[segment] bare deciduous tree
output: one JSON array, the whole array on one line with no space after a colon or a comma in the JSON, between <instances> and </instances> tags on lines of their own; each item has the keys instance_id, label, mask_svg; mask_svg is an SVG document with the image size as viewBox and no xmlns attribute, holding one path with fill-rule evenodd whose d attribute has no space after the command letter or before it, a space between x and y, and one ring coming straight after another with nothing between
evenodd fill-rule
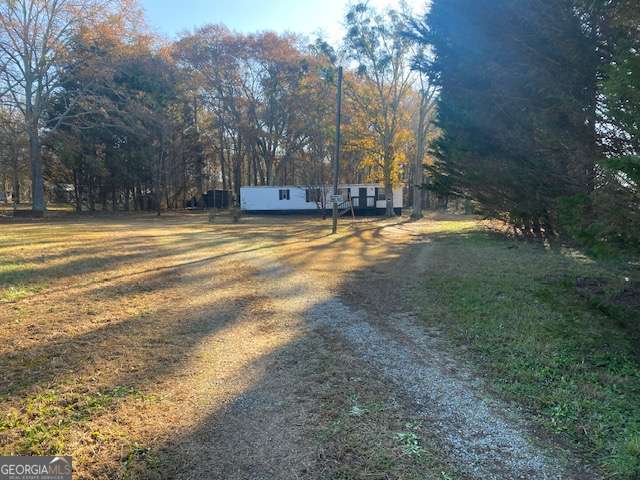
<instances>
[{"instance_id":1,"label":"bare deciduous tree","mask_svg":"<svg viewBox=\"0 0 640 480\"><path fill-rule=\"evenodd\" d=\"M0 95L14 104L22 113L29 145L32 183L32 206L34 214L43 214L45 207L42 150L43 135L56 129L68 113L72 111L76 103L76 98L69 98L65 109L53 117L48 117L48 108L53 96L61 87L62 66L71 41L83 23L104 11L112 2L108 0L4 0L0 4Z\"/></svg>"}]
</instances>

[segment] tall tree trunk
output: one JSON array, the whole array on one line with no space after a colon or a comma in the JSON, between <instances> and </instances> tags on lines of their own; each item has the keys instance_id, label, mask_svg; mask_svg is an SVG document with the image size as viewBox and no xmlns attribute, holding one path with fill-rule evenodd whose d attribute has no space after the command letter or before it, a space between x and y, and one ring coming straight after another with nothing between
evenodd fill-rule
<instances>
[{"instance_id":1,"label":"tall tree trunk","mask_svg":"<svg viewBox=\"0 0 640 480\"><path fill-rule=\"evenodd\" d=\"M3 203L7 203L8 199L6 191L7 177L6 173L3 173L1 178L0 181L0 193L3 200L2 201Z\"/></svg>"},{"instance_id":2,"label":"tall tree trunk","mask_svg":"<svg viewBox=\"0 0 640 480\"><path fill-rule=\"evenodd\" d=\"M234 170L233 174L234 178L234 197L233 202L236 207L240 205L240 191L242 179L242 139L240 135L235 146L234 159Z\"/></svg>"},{"instance_id":3,"label":"tall tree trunk","mask_svg":"<svg viewBox=\"0 0 640 480\"><path fill-rule=\"evenodd\" d=\"M31 192L32 198L32 211L35 216L43 216L45 211L44 187L41 142L37 130L37 126L29 125L28 127L30 159L31 166L32 186Z\"/></svg>"},{"instance_id":4,"label":"tall tree trunk","mask_svg":"<svg viewBox=\"0 0 640 480\"><path fill-rule=\"evenodd\" d=\"M162 193L161 188L162 183L161 176L161 171L163 164L164 156L164 152L163 147L160 147L159 156L159 160L153 180L153 197L155 205L157 217L161 215L161 211Z\"/></svg>"},{"instance_id":5,"label":"tall tree trunk","mask_svg":"<svg viewBox=\"0 0 640 480\"><path fill-rule=\"evenodd\" d=\"M26 65L24 82L25 86L25 123L29 144L29 152L32 182L31 194L32 210L34 216L43 216L45 211L44 187L41 142L39 135L39 128L38 119L35 114L34 110L33 73L31 70L30 65Z\"/></svg>"},{"instance_id":6,"label":"tall tree trunk","mask_svg":"<svg viewBox=\"0 0 640 480\"><path fill-rule=\"evenodd\" d=\"M82 203L81 196L82 198L81 183L79 177L78 171L75 167L73 170L74 187L75 207L76 212L80 214L82 207Z\"/></svg>"},{"instance_id":7,"label":"tall tree trunk","mask_svg":"<svg viewBox=\"0 0 640 480\"><path fill-rule=\"evenodd\" d=\"M385 186L386 209L386 216L391 217L395 216L394 208L393 203L393 186L390 181L385 179L385 183L384 188Z\"/></svg>"},{"instance_id":8,"label":"tall tree trunk","mask_svg":"<svg viewBox=\"0 0 640 480\"><path fill-rule=\"evenodd\" d=\"M255 149L255 145L251 145L251 155L250 162L252 166L252 170L253 176L252 181L249 183L257 186L258 184L259 171L258 168L258 161Z\"/></svg>"},{"instance_id":9,"label":"tall tree trunk","mask_svg":"<svg viewBox=\"0 0 640 480\"><path fill-rule=\"evenodd\" d=\"M7 174L3 174L2 181L2 183L0 187L0 191L4 194L4 200L3 200L5 204L8 204L9 200L8 195L9 190L8 189L8 176Z\"/></svg>"},{"instance_id":10,"label":"tall tree trunk","mask_svg":"<svg viewBox=\"0 0 640 480\"><path fill-rule=\"evenodd\" d=\"M88 193L89 205L89 209L91 212L95 212L95 204L94 179L91 175L89 178L88 186L89 188Z\"/></svg>"},{"instance_id":11,"label":"tall tree trunk","mask_svg":"<svg viewBox=\"0 0 640 480\"><path fill-rule=\"evenodd\" d=\"M388 145L384 150L383 168L384 182L386 205L386 210L385 215L388 217L393 217L395 214L393 207L393 196L392 173L392 169L393 155Z\"/></svg>"},{"instance_id":12,"label":"tall tree trunk","mask_svg":"<svg viewBox=\"0 0 640 480\"><path fill-rule=\"evenodd\" d=\"M17 206L20 202L20 179L17 171L17 169L13 179L13 203Z\"/></svg>"},{"instance_id":13,"label":"tall tree trunk","mask_svg":"<svg viewBox=\"0 0 640 480\"><path fill-rule=\"evenodd\" d=\"M196 95L194 95L194 105L193 118L196 135L196 140L199 145L196 155L196 178L198 194L200 195L204 194L205 184L205 154L203 146L200 145L200 136L198 116L199 111L198 108L198 99Z\"/></svg>"},{"instance_id":14,"label":"tall tree trunk","mask_svg":"<svg viewBox=\"0 0 640 480\"><path fill-rule=\"evenodd\" d=\"M413 177L412 197L413 203L411 218L417 220L423 217L422 211L423 205L423 192L424 170L423 163L425 151L425 134L424 136L426 115L424 111L424 97L421 101L421 107L420 109L417 140L417 152L414 160Z\"/></svg>"},{"instance_id":15,"label":"tall tree trunk","mask_svg":"<svg viewBox=\"0 0 640 480\"><path fill-rule=\"evenodd\" d=\"M266 185L265 173L264 172L263 163L260 159L254 151L254 153L255 157L254 157L256 164L256 185Z\"/></svg>"},{"instance_id":16,"label":"tall tree trunk","mask_svg":"<svg viewBox=\"0 0 640 480\"><path fill-rule=\"evenodd\" d=\"M269 148L265 161L266 173L265 171L266 179L265 185L273 185L273 174L275 159L275 152L271 153L271 148Z\"/></svg>"},{"instance_id":17,"label":"tall tree trunk","mask_svg":"<svg viewBox=\"0 0 640 480\"><path fill-rule=\"evenodd\" d=\"M104 185L104 181L105 180L101 179L99 187L101 204L101 211L104 212L107 210L107 192Z\"/></svg>"},{"instance_id":18,"label":"tall tree trunk","mask_svg":"<svg viewBox=\"0 0 640 480\"><path fill-rule=\"evenodd\" d=\"M14 205L18 205L20 202L20 192L21 188L20 183L20 165L19 150L17 144L17 137L12 143L12 157L13 161L12 165L13 175L13 201Z\"/></svg>"},{"instance_id":19,"label":"tall tree trunk","mask_svg":"<svg viewBox=\"0 0 640 480\"><path fill-rule=\"evenodd\" d=\"M129 212L130 210L130 187L126 186L123 193L124 193L124 205L125 211ZM134 198L134 202L135 204L135 200Z\"/></svg>"},{"instance_id":20,"label":"tall tree trunk","mask_svg":"<svg viewBox=\"0 0 640 480\"><path fill-rule=\"evenodd\" d=\"M220 168L222 183L222 190L227 191L226 167L225 166L224 143L224 135L222 127L220 127L219 132L219 158Z\"/></svg>"}]
</instances>

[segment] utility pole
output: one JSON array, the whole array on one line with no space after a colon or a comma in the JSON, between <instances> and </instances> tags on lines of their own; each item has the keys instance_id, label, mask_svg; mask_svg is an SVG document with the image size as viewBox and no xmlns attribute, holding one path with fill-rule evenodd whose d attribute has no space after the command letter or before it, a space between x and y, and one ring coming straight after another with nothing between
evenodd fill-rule
<instances>
[{"instance_id":1,"label":"utility pole","mask_svg":"<svg viewBox=\"0 0 640 480\"><path fill-rule=\"evenodd\" d=\"M338 212L338 189L340 165L341 122L342 83L343 77L343 67L339 65L338 70L337 95L336 120L336 129L335 152L334 178L333 199L333 221L332 234L337 234Z\"/></svg>"},{"instance_id":2,"label":"utility pole","mask_svg":"<svg viewBox=\"0 0 640 480\"><path fill-rule=\"evenodd\" d=\"M417 220L423 218L422 207L423 209L423 197L424 167L425 143L426 139L425 124L427 113L427 102L424 90L421 90L420 95L421 95L419 111L419 120L417 130L417 149L416 156L414 160L413 171L413 177L412 200L413 206L411 216L412 219Z\"/></svg>"}]
</instances>

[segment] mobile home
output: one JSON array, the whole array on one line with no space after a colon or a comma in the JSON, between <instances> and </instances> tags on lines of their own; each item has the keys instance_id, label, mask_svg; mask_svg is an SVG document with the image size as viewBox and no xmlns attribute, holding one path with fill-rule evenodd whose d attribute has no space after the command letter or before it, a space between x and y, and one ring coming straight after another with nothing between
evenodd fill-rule
<instances>
[{"instance_id":1,"label":"mobile home","mask_svg":"<svg viewBox=\"0 0 640 480\"><path fill-rule=\"evenodd\" d=\"M251 214L310 214L317 213L323 210L330 211L332 207L333 188L328 186L316 187L294 186L251 186L241 187L240 203L242 211ZM376 184L350 184L339 186L339 194L343 204L343 209L350 202L356 215L384 215L386 208L385 192L383 186ZM403 205L402 187L393 187L393 205L395 213L400 215Z\"/></svg>"}]
</instances>

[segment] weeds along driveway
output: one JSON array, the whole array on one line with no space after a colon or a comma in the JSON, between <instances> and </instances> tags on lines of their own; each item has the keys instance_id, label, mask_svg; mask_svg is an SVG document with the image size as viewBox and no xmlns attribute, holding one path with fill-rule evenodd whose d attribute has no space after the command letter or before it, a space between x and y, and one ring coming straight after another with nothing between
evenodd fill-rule
<instances>
[{"instance_id":1,"label":"weeds along driveway","mask_svg":"<svg viewBox=\"0 0 640 480\"><path fill-rule=\"evenodd\" d=\"M150 218L18 226L0 239L0 286L14 289L2 305L0 320L9 327L2 330L0 396L4 413L0 425L1 453L73 453L80 478L209 478L232 479L361 478L582 478L587 475L564 460L565 452L537 447L518 414L483 396L482 385L453 360L437 333L416 325L402 296L430 253L428 243L440 235L458 234L477 225L473 219L437 219L412 224L400 219L363 222L329 237L326 222L296 219L246 219L242 225L206 225L200 217L171 216L163 219Z\"/></svg>"}]
</instances>

